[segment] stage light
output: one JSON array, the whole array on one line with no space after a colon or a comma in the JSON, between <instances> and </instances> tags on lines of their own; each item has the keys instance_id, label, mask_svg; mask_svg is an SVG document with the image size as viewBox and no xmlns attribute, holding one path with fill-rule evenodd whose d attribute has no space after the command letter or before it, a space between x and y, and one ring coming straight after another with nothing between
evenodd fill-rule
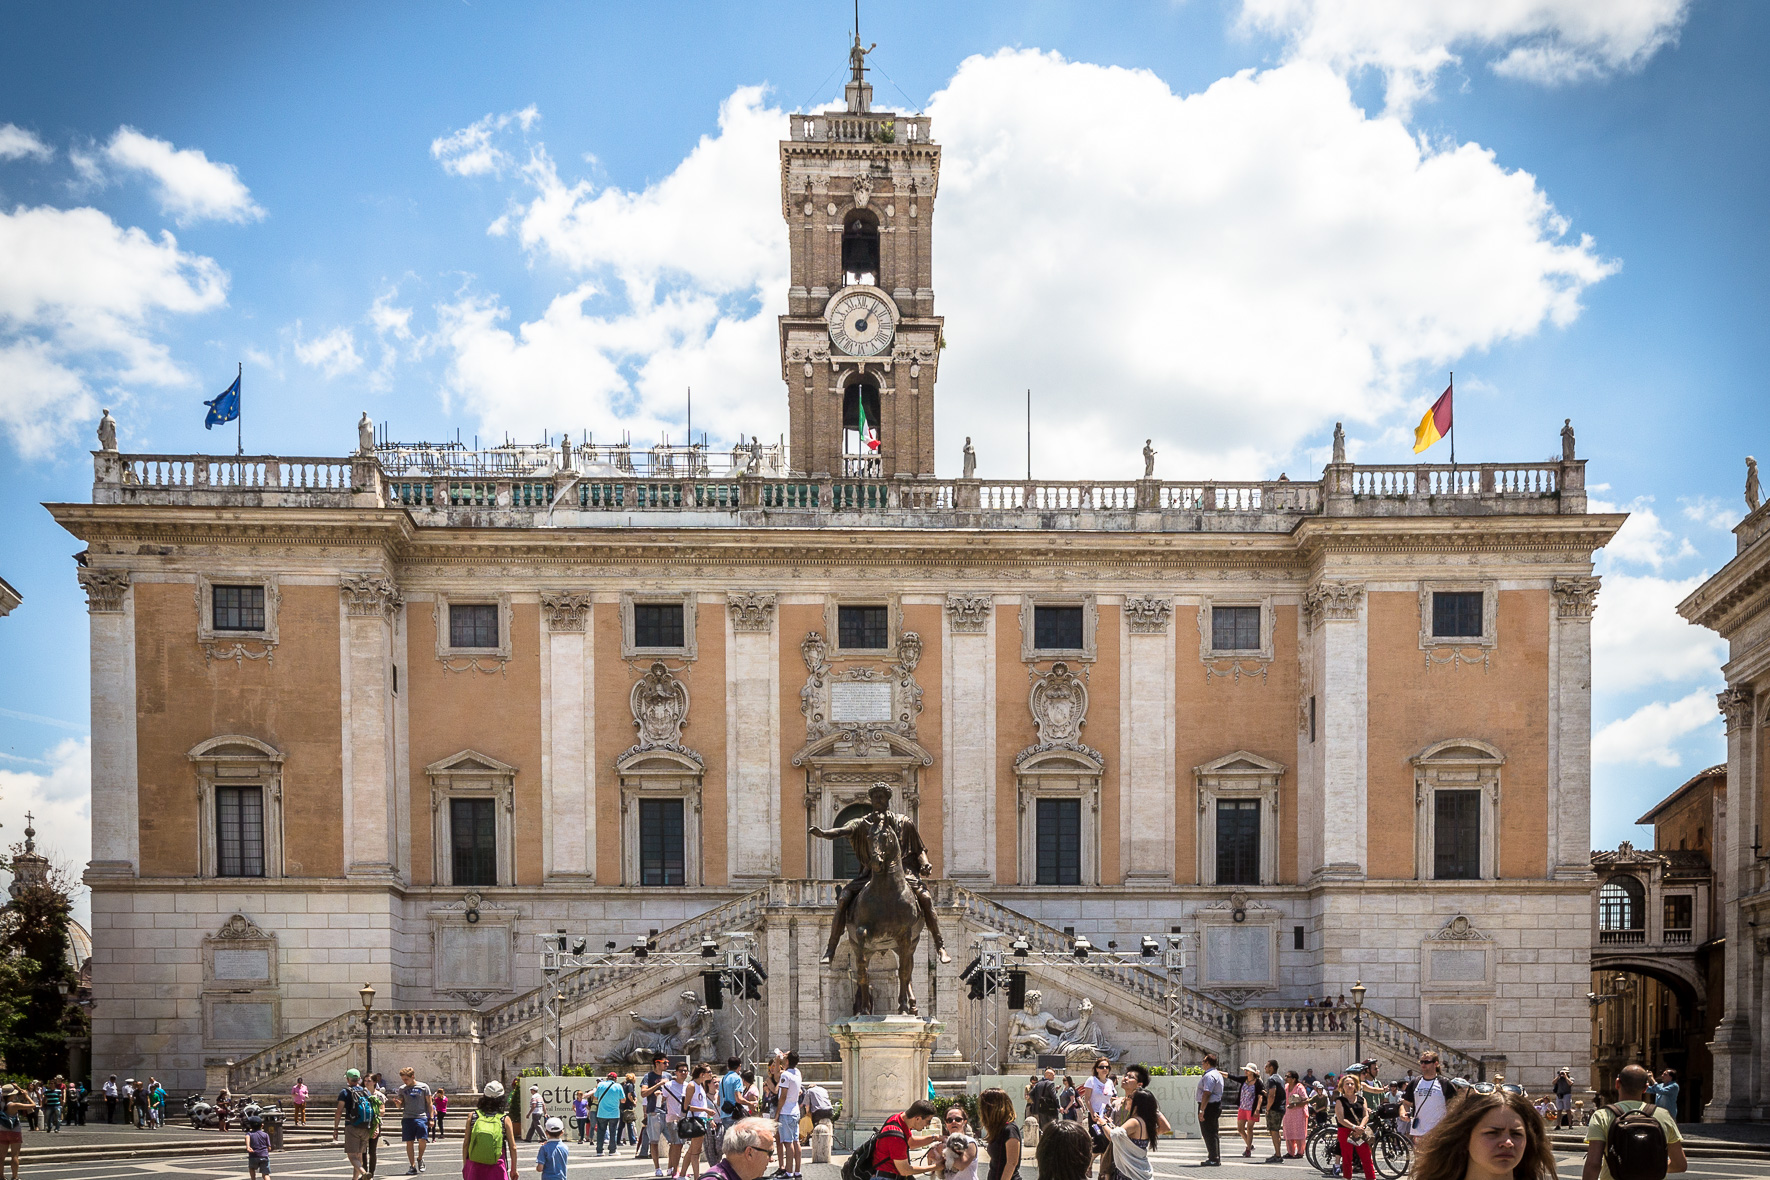
<instances>
[{"instance_id":1,"label":"stage light","mask_svg":"<svg viewBox=\"0 0 1770 1180\"><path fill-rule=\"evenodd\" d=\"M649 951L644 938L636 938L633 945L632 950L634 956L636 960L644 960L647 956Z\"/></svg>"},{"instance_id":2,"label":"stage light","mask_svg":"<svg viewBox=\"0 0 1770 1180\"><path fill-rule=\"evenodd\" d=\"M717 956L718 952L718 944L714 939L709 936L702 939L700 945L700 953L703 958L713 958Z\"/></svg>"},{"instance_id":3,"label":"stage light","mask_svg":"<svg viewBox=\"0 0 1770 1180\"><path fill-rule=\"evenodd\" d=\"M1152 958L1157 956L1159 952L1159 947L1155 940L1148 936L1143 936L1140 945L1140 952L1143 958Z\"/></svg>"},{"instance_id":4,"label":"stage light","mask_svg":"<svg viewBox=\"0 0 1770 1180\"><path fill-rule=\"evenodd\" d=\"M1086 960L1093 947L1085 935L1077 935L1073 944L1073 955L1078 960Z\"/></svg>"},{"instance_id":5,"label":"stage light","mask_svg":"<svg viewBox=\"0 0 1770 1180\"><path fill-rule=\"evenodd\" d=\"M587 948L587 940L583 939L579 939L573 946L570 953L575 956L580 956L584 954Z\"/></svg>"},{"instance_id":6,"label":"stage light","mask_svg":"<svg viewBox=\"0 0 1770 1180\"><path fill-rule=\"evenodd\" d=\"M1023 936L1018 936L1010 946L1011 953L1014 957L1021 958L1028 957L1030 949L1029 944Z\"/></svg>"}]
</instances>

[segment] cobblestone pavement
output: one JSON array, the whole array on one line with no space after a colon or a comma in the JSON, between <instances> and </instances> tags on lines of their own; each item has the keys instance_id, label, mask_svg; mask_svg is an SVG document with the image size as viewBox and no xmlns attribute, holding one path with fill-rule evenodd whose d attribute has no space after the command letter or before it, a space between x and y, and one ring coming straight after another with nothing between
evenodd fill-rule
<instances>
[{"instance_id":1,"label":"cobblestone pavement","mask_svg":"<svg viewBox=\"0 0 1770 1180\"><path fill-rule=\"evenodd\" d=\"M190 1160L106 1161L81 1164L31 1165L27 1159L20 1176L32 1180L127 1180L152 1177L197 1180L244 1180L245 1164L242 1156ZM1220 1168L1195 1168L1197 1145L1182 1143L1172 1152L1164 1147L1155 1174L1165 1180L1315 1180L1319 1174L1299 1163L1270 1165L1230 1158ZM350 1180L350 1168L341 1150L288 1153L273 1157L273 1180ZM627 1156L597 1158L593 1151L577 1150L571 1162L569 1173L580 1180L652 1180L652 1170ZM1693 1180L1760 1180L1765 1174L1764 1161L1694 1161L1685 1176ZM430 1159L426 1179L454 1180L460 1176L458 1140L447 1140ZM378 1180L392 1180L405 1174L404 1152L398 1143L390 1141L382 1151ZM1558 1155L1563 1180L1578 1180L1584 1154L1563 1153ZM837 1166L806 1164L806 1180L840 1180ZM533 1177L533 1145L527 1146L519 1179ZM1036 1170L1022 1168L1022 1180L1036 1180Z\"/></svg>"}]
</instances>

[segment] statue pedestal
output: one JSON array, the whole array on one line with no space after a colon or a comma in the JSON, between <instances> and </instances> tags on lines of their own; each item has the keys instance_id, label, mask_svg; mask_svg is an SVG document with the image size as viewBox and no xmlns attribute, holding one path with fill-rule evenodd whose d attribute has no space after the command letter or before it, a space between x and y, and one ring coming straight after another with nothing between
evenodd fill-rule
<instances>
[{"instance_id":1,"label":"statue pedestal","mask_svg":"<svg viewBox=\"0 0 1770 1180\"><path fill-rule=\"evenodd\" d=\"M847 1151L864 1142L887 1119L928 1093L928 1064L943 1023L912 1016L886 1015L882 1016L857 1016L831 1025L829 1031L839 1046L843 1068L842 1113L834 1128L836 1149Z\"/></svg>"}]
</instances>

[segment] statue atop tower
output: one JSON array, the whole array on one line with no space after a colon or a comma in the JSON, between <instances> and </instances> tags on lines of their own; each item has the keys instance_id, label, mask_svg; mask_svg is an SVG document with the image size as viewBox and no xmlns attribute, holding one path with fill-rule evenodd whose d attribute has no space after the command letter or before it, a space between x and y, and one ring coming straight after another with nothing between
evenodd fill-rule
<instances>
[{"instance_id":1,"label":"statue atop tower","mask_svg":"<svg viewBox=\"0 0 1770 1180\"><path fill-rule=\"evenodd\" d=\"M788 389L792 470L801 474L849 479L879 479L934 474L933 394L942 338L932 284L932 219L941 151L931 139L928 116L874 109L866 59L877 47L861 41L856 21L843 108L789 116L791 139L781 142L782 212L788 228L790 263L788 306L780 321L782 374Z\"/></svg>"}]
</instances>

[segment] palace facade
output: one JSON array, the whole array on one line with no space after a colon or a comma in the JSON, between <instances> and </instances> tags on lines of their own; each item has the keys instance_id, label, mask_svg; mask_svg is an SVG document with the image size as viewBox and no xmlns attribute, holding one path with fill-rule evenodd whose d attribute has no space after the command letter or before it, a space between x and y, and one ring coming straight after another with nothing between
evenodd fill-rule
<instances>
[{"instance_id":1,"label":"palace facade","mask_svg":"<svg viewBox=\"0 0 1770 1180\"><path fill-rule=\"evenodd\" d=\"M346 1045L365 982L388 1023L375 1030L454 1085L548 1058L553 1036L588 1061L626 1034L628 1010L665 1011L694 971L637 962L580 974L555 1022L538 1004L544 938L679 952L745 930L765 967L762 1043L833 1058L827 1023L846 1011L840 971L816 964L850 854L807 832L843 822L881 780L924 836L954 964L926 963L922 1010L946 1021L939 1054L980 1061L980 1028L957 974L986 930L1061 949L1185 936L1184 1043L1225 1052L1318 1033L1303 1001L1369 988L1357 1035L1398 1064L1422 1044L1439 1044L1462 1072L1501 1072L1536 1089L1589 1054L1591 557L1623 519L1589 512L1570 430L1558 461L1366 467L1336 454L1317 481L995 481L934 475L933 401L942 343L931 268L940 156L927 119L875 111L858 61L844 110L793 116L780 161L793 281L780 331L791 443L712 456L699 449L379 447L364 426L353 455L311 458L96 453L92 502L48 507L86 547L78 572L92 612L94 1073L267 1087ZM1035 968L1048 1007L1087 996L1106 1035L1136 1056L1166 1060L1162 989L1134 967ZM1297 1063L1338 1069L1352 1050L1342 1022L1320 1021L1319 1057Z\"/></svg>"}]
</instances>

